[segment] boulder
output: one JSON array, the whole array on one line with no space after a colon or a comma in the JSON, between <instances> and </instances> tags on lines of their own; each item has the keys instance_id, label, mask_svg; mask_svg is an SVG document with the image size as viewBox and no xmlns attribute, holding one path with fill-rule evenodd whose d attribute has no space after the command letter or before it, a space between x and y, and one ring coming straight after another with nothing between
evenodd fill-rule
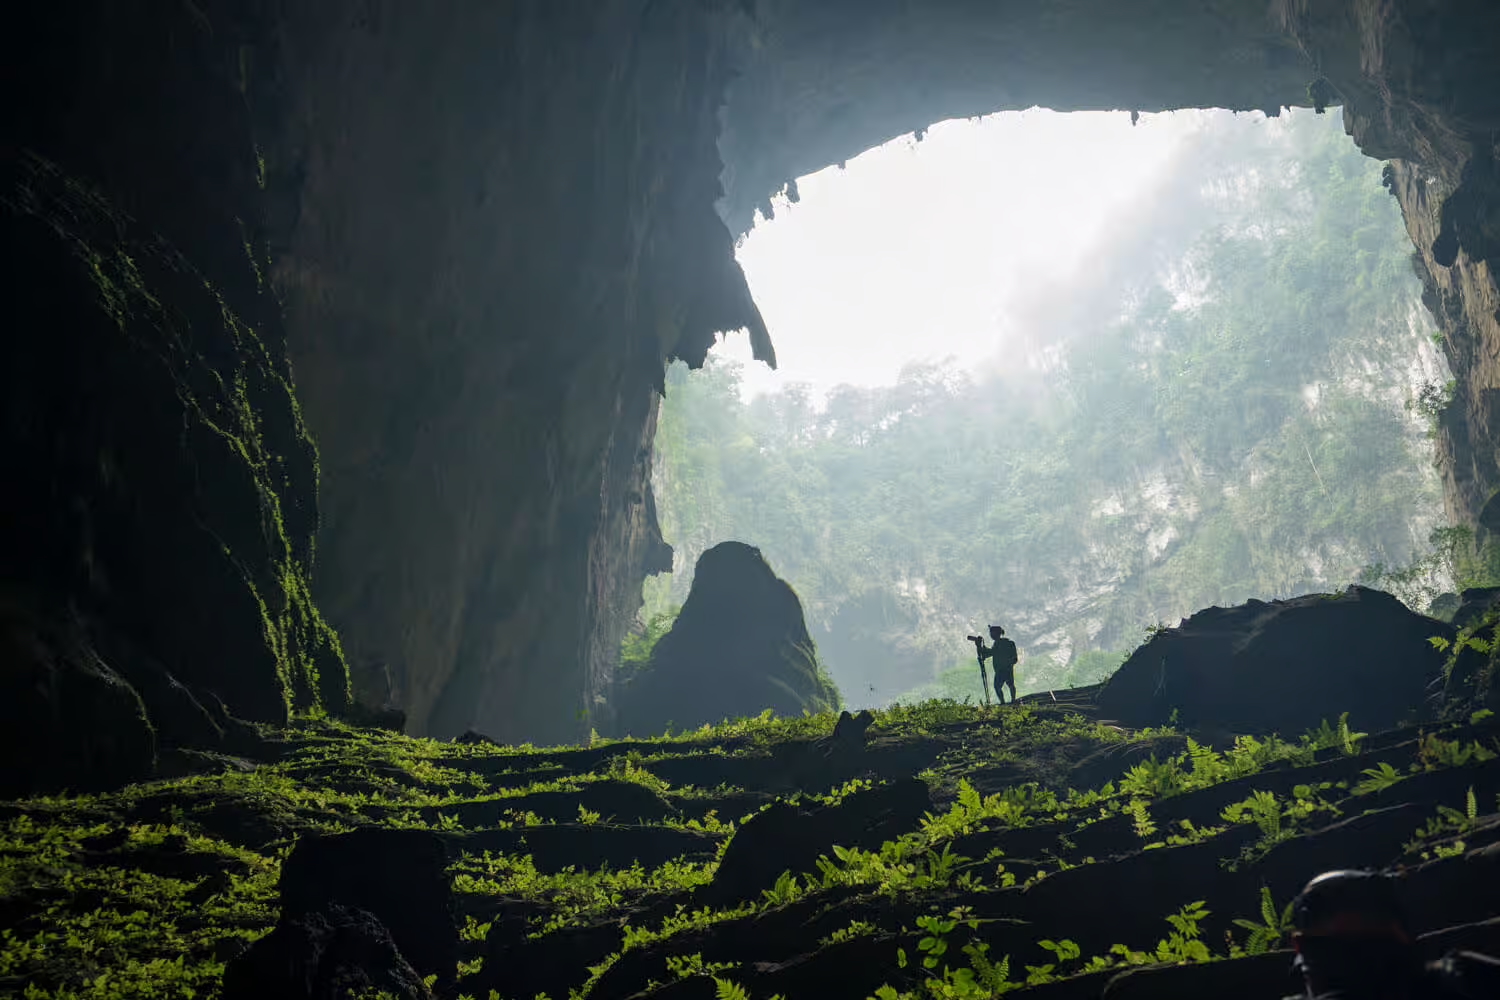
<instances>
[{"instance_id":1,"label":"boulder","mask_svg":"<svg viewBox=\"0 0 1500 1000\"><path fill-rule=\"evenodd\" d=\"M422 977L437 974L440 993L454 983L459 956L457 928L453 911L447 852L442 840L430 831L370 827L342 834L301 838L283 865L279 886L284 920L343 906L369 912L387 929L398 951Z\"/></svg>"},{"instance_id":2,"label":"boulder","mask_svg":"<svg viewBox=\"0 0 1500 1000\"><path fill-rule=\"evenodd\" d=\"M1298 735L1348 711L1351 725L1372 732L1431 717L1429 686L1440 677L1444 656L1428 641L1435 636L1453 639L1453 626L1412 612L1390 594L1354 585L1339 594L1313 594L1275 603L1252 600L1236 607L1204 609L1173 628L1161 630L1133 653L1099 692L1098 714L1130 726L1162 725L1173 719L1191 728L1226 728L1236 732Z\"/></svg>"},{"instance_id":3,"label":"boulder","mask_svg":"<svg viewBox=\"0 0 1500 1000\"><path fill-rule=\"evenodd\" d=\"M884 842L918 829L924 816L933 809L927 785L918 778L907 778L846 796L838 805L802 805L781 799L743 823L730 841L712 883L701 892L706 899L715 903L758 898L761 891L772 888L783 872L798 874L815 871L819 856L832 856L834 845L877 851Z\"/></svg>"},{"instance_id":4,"label":"boulder","mask_svg":"<svg viewBox=\"0 0 1500 1000\"><path fill-rule=\"evenodd\" d=\"M372 914L356 908L332 906L326 910L286 917L268 934L226 965L221 996L225 1000L261 1000L272 997L284 1000L341 1000L378 995L396 1000L432 1000L433 995L420 976L400 953L388 929Z\"/></svg>"},{"instance_id":5,"label":"boulder","mask_svg":"<svg viewBox=\"0 0 1500 1000\"><path fill-rule=\"evenodd\" d=\"M67 790L78 792L97 791L149 776L156 761L156 737L137 689L99 657L77 622L49 623L23 605L0 600L0 762L0 799Z\"/></svg>"},{"instance_id":6,"label":"boulder","mask_svg":"<svg viewBox=\"0 0 1500 1000\"><path fill-rule=\"evenodd\" d=\"M1500 587L1466 588L1459 596L1457 605L1450 620L1455 628L1461 629L1479 620L1500 602Z\"/></svg>"},{"instance_id":7,"label":"boulder","mask_svg":"<svg viewBox=\"0 0 1500 1000\"><path fill-rule=\"evenodd\" d=\"M768 708L783 716L838 708L839 696L834 684L820 669L798 597L786 582L776 577L758 549L739 542L724 542L704 552L698 561L691 591L670 631L659 640L642 672L622 685L618 696L617 727L621 733L643 736L661 733L671 726L681 730L736 717L753 716Z\"/></svg>"}]
</instances>

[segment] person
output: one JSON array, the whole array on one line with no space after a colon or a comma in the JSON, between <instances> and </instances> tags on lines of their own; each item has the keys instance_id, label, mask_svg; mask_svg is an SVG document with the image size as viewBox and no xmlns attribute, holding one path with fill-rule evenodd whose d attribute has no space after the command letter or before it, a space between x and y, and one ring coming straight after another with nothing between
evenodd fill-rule
<instances>
[{"instance_id":1,"label":"person","mask_svg":"<svg viewBox=\"0 0 1500 1000\"><path fill-rule=\"evenodd\" d=\"M1376 872L1337 869L1320 874L1307 883L1294 902L1292 943L1308 1000L1476 1000L1500 995L1500 960L1466 951L1452 951L1438 961L1425 963L1399 902L1393 877Z\"/></svg>"},{"instance_id":2,"label":"person","mask_svg":"<svg viewBox=\"0 0 1500 1000\"><path fill-rule=\"evenodd\" d=\"M1001 687L1009 686L1012 704L1016 699L1016 691L1014 677L1014 669L1018 659L1017 647L1013 641L1005 637L1004 628L998 625L991 625L988 630L994 645L981 649L981 668L985 658L990 658L994 672L994 690L1001 705L1007 703Z\"/></svg>"}]
</instances>

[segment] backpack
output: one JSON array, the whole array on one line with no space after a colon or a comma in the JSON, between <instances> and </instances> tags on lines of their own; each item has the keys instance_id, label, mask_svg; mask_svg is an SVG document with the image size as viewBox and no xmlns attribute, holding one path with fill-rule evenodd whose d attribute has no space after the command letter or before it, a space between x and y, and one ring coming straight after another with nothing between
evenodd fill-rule
<instances>
[{"instance_id":1,"label":"backpack","mask_svg":"<svg viewBox=\"0 0 1500 1000\"><path fill-rule=\"evenodd\" d=\"M996 671L1007 670L1014 667L1018 660L1018 652L1015 643L1008 638L1002 637L995 640L992 657Z\"/></svg>"}]
</instances>

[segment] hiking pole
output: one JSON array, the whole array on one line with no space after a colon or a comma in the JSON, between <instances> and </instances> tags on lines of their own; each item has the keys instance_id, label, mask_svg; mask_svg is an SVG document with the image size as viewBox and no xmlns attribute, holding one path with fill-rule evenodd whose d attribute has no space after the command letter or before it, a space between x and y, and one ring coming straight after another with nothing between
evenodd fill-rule
<instances>
[{"instance_id":1,"label":"hiking pole","mask_svg":"<svg viewBox=\"0 0 1500 1000\"><path fill-rule=\"evenodd\" d=\"M989 684L985 662L983 640L981 636L971 635L965 638L974 643L976 650L976 655L981 675L981 684L985 707L989 708L991 704Z\"/></svg>"}]
</instances>

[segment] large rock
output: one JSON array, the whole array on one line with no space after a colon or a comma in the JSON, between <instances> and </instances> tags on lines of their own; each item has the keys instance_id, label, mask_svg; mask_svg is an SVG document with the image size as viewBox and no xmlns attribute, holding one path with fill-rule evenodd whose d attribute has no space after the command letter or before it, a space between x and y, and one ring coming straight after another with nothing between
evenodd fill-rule
<instances>
[{"instance_id":1,"label":"large rock","mask_svg":"<svg viewBox=\"0 0 1500 1000\"><path fill-rule=\"evenodd\" d=\"M273 305L263 293L237 296L87 185L48 162L23 154L0 161L0 256L6 266L9 348L0 372L0 441L5 442L6 486L0 493L0 571L13 613L5 615L6 643L24 650L0 662L0 689L14 718L1 766L12 794L82 788L138 774L153 738L168 746L217 745L223 713L264 722L283 723L293 709L346 708L349 678L337 639L312 604L308 579L316 520L316 455L295 403Z\"/></svg>"},{"instance_id":2,"label":"large rock","mask_svg":"<svg viewBox=\"0 0 1500 1000\"><path fill-rule=\"evenodd\" d=\"M222 1000L263 1000L272 996L286 1000L343 1000L376 995L394 1000L432 1000L433 995L396 946L387 928L373 914L354 908L331 906L328 910L285 917L272 932L226 966L223 985Z\"/></svg>"},{"instance_id":3,"label":"large rock","mask_svg":"<svg viewBox=\"0 0 1500 1000\"><path fill-rule=\"evenodd\" d=\"M1356 586L1336 595L1317 594L1269 603L1255 600L1230 608L1206 608L1174 627L1160 631L1132 654L1098 694L1100 714L1132 726L1159 725L1173 718L1190 727L1224 727L1237 732L1276 732L1294 736L1348 711L1351 725L1373 731L1431 715L1430 686L1440 675L1444 657L1428 640L1435 636L1454 637L1451 625L1415 614L1387 593Z\"/></svg>"},{"instance_id":4,"label":"large rock","mask_svg":"<svg viewBox=\"0 0 1500 1000\"><path fill-rule=\"evenodd\" d=\"M155 736L140 695L127 680L101 660L79 628L42 622L31 609L0 599L0 741L0 798L12 798L43 790L97 791L147 776L156 762Z\"/></svg>"},{"instance_id":5,"label":"large rock","mask_svg":"<svg viewBox=\"0 0 1500 1000\"><path fill-rule=\"evenodd\" d=\"M712 883L700 892L704 899L717 903L741 899L758 899L761 892L773 887L783 871L796 875L816 871L818 857L834 855L834 845L878 851L883 843L918 828L924 816L933 809L927 784L914 776L849 795L837 805L807 805L780 799L742 824L726 849Z\"/></svg>"},{"instance_id":6,"label":"large rock","mask_svg":"<svg viewBox=\"0 0 1500 1000\"><path fill-rule=\"evenodd\" d=\"M623 732L641 736L660 733L670 725L679 730L736 717L754 715L768 708L783 716L832 709L838 706L838 693L830 680L818 668L815 649L806 627L800 602L790 586L775 575L757 548L738 542L724 542L704 552L697 563L692 589L672 629L659 640L643 673L621 685L616 726Z\"/></svg>"},{"instance_id":7,"label":"large rock","mask_svg":"<svg viewBox=\"0 0 1500 1000\"><path fill-rule=\"evenodd\" d=\"M283 920L319 913L339 905L370 913L388 932L400 954L422 976L436 975L440 993L454 984L459 953L446 849L438 836L428 831L412 829L363 828L342 834L307 837L299 841L283 865L279 884Z\"/></svg>"}]
</instances>

